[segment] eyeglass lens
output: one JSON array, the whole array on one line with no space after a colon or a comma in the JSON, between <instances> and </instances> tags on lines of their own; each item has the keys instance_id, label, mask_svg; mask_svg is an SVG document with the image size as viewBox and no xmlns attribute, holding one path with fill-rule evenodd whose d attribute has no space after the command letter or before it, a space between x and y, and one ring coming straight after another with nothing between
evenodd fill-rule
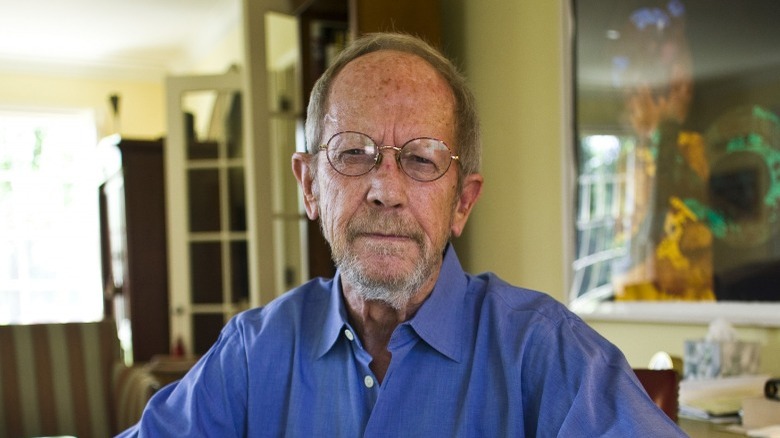
<instances>
[{"instance_id":1,"label":"eyeglass lens","mask_svg":"<svg viewBox=\"0 0 780 438\"><path fill-rule=\"evenodd\" d=\"M327 143L327 158L336 171L348 176L358 176L367 173L380 161L379 154L382 149L389 149L394 148L389 146L378 147L371 138L361 133L348 131L334 135ZM403 145L397 153L396 159L403 171L413 179L421 181L431 181L440 177L446 172L452 161L451 151L442 141L431 138L417 138L409 141Z\"/></svg>"}]
</instances>

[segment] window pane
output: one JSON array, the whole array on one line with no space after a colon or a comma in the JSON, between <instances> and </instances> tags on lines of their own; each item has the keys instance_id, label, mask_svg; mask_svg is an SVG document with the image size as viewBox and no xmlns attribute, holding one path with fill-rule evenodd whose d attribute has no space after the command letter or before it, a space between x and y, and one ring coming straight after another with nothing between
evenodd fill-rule
<instances>
[{"instance_id":1,"label":"window pane","mask_svg":"<svg viewBox=\"0 0 780 438\"><path fill-rule=\"evenodd\" d=\"M63 321L90 321L102 318L102 295L100 283L98 193L99 166L95 152L96 142L94 120L89 114L79 113L0 112L0 324Z\"/></svg>"},{"instance_id":2,"label":"window pane","mask_svg":"<svg viewBox=\"0 0 780 438\"><path fill-rule=\"evenodd\" d=\"M223 271L223 264L221 248L221 243L217 242L198 242L190 244L192 295L192 302L198 304L221 303L223 299L223 279L222 275Z\"/></svg>"},{"instance_id":3,"label":"window pane","mask_svg":"<svg viewBox=\"0 0 780 438\"><path fill-rule=\"evenodd\" d=\"M190 231L195 232L201 232L218 231L221 229L220 220L220 205L219 172L217 169L193 169L188 172L188 187L190 211Z\"/></svg>"}]
</instances>

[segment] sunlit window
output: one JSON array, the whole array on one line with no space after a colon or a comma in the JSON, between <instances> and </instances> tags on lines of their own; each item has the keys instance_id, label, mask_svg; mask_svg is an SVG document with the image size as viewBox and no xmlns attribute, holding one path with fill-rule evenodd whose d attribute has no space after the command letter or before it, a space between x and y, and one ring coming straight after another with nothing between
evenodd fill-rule
<instances>
[{"instance_id":1,"label":"sunlit window","mask_svg":"<svg viewBox=\"0 0 780 438\"><path fill-rule=\"evenodd\" d=\"M93 114L85 112L0 111L0 324L81 321L99 320L102 315L98 199L98 164L95 157L96 133Z\"/></svg>"},{"instance_id":2,"label":"sunlit window","mask_svg":"<svg viewBox=\"0 0 780 438\"><path fill-rule=\"evenodd\" d=\"M635 145L629 137L617 134L584 134L580 139L578 189L578 204L576 220L576 238L577 250L573 267L574 271L571 301L576 306L612 297L614 291L611 281L612 271L618 263L626 257L631 238L623 230L631 228L635 203L634 190L630 183L633 179L636 156Z\"/></svg>"}]
</instances>

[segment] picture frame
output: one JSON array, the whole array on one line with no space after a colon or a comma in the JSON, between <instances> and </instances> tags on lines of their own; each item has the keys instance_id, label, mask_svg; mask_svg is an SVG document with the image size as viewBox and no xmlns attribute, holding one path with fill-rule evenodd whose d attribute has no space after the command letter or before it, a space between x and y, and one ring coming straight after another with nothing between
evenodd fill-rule
<instances>
[{"instance_id":1,"label":"picture frame","mask_svg":"<svg viewBox=\"0 0 780 438\"><path fill-rule=\"evenodd\" d=\"M588 318L657 322L709 322L718 317L737 324L780 326L780 48L779 3L769 0L674 0L668 1L570 0L572 132L569 158L571 174L568 217L570 237L569 305L576 313Z\"/></svg>"}]
</instances>

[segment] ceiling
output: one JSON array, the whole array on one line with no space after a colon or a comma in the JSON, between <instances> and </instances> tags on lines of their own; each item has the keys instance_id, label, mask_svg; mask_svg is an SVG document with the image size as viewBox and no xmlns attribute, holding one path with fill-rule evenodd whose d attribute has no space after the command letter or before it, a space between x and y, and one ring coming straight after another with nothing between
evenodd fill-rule
<instances>
[{"instance_id":1,"label":"ceiling","mask_svg":"<svg viewBox=\"0 0 780 438\"><path fill-rule=\"evenodd\" d=\"M22 73L42 73L62 75L129 77L152 79L163 77L168 72L186 65L201 54L206 52L240 21L242 0L27 0L23 1L1 0L2 4L0 18L0 71Z\"/></svg>"}]
</instances>

